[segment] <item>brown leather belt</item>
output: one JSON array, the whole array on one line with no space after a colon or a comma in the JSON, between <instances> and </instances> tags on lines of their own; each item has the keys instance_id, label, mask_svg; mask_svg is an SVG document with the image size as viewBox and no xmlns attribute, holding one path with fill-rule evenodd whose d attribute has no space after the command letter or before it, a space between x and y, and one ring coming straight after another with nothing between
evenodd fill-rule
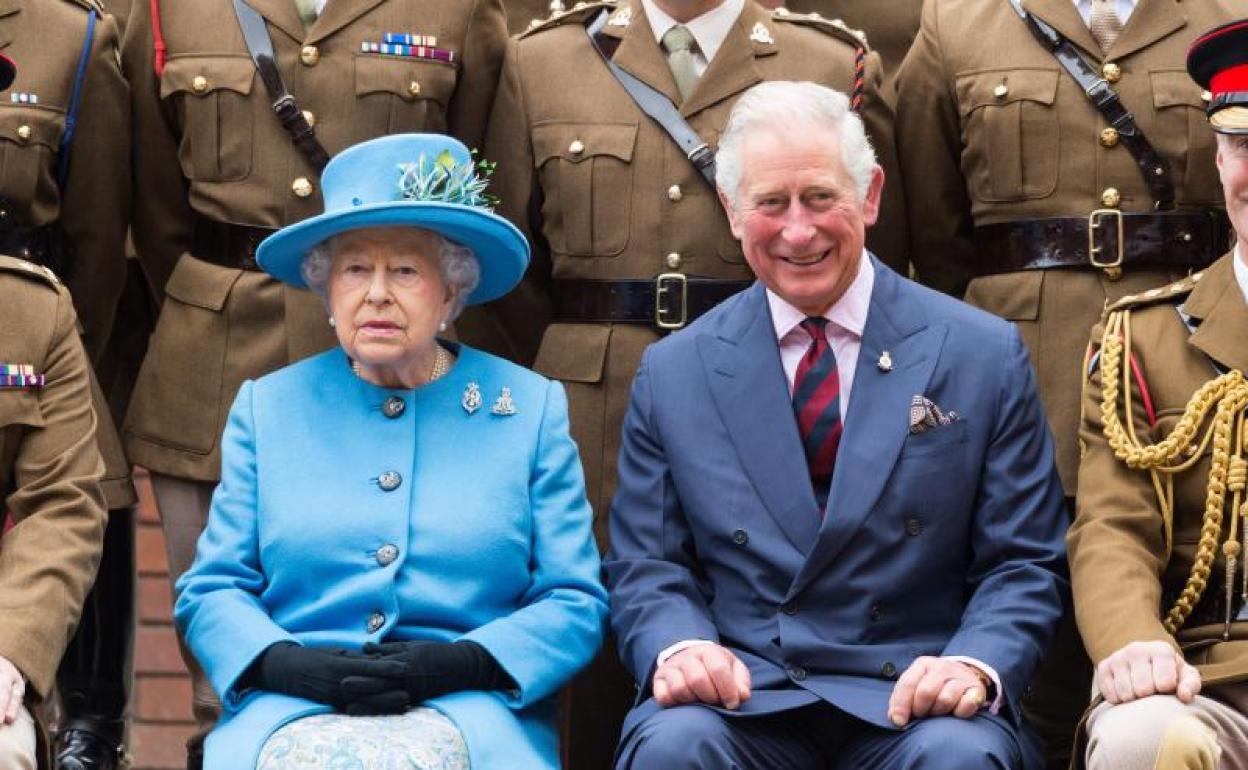
<instances>
[{"instance_id":1,"label":"brown leather belt","mask_svg":"<svg viewBox=\"0 0 1248 770\"><path fill-rule=\"evenodd\" d=\"M1024 270L1058 268L1102 268L1112 279L1120 276L1123 268L1137 266L1168 266L1184 268L1204 268L1230 249L1231 228L1224 213L1219 210L1133 214L1102 208L1085 218L1053 218L1025 220L976 227L973 236L979 265L986 275Z\"/></svg>"},{"instance_id":2,"label":"brown leather belt","mask_svg":"<svg viewBox=\"0 0 1248 770\"><path fill-rule=\"evenodd\" d=\"M255 259L256 249L261 241L276 230L270 228L258 227L219 222L196 214L192 223L191 254L198 259L224 267L255 271L261 270Z\"/></svg>"},{"instance_id":3,"label":"brown leather belt","mask_svg":"<svg viewBox=\"0 0 1248 770\"><path fill-rule=\"evenodd\" d=\"M556 279L553 284L554 315L558 322L647 323L668 331L681 328L732 295L749 287L753 281L743 281L688 277L678 273L666 273L649 280L628 279L624 280Z\"/></svg>"}]
</instances>

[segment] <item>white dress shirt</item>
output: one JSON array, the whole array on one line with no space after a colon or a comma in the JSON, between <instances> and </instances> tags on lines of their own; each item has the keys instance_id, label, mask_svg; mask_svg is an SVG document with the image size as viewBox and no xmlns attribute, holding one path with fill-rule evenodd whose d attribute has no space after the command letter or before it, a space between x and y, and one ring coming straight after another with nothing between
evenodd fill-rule
<instances>
[{"instance_id":1,"label":"white dress shirt","mask_svg":"<svg viewBox=\"0 0 1248 770\"><path fill-rule=\"evenodd\" d=\"M822 316L829 321L824 330L837 362L840 389L839 402L842 421L847 413L864 330L869 312L875 274L875 269L868 254L864 251L857 275L840 299ZM798 364L811 345L811 336L799 325L808 316L768 289L766 294L784 372L791 396ZM1002 687L997 672L990 666L973 658L962 656L947 656L949 660L964 662L986 673L994 684L997 696L989 707L992 713L997 713L1003 701ZM690 647L711 642L701 639L679 641L661 651L657 661L660 666L674 654Z\"/></svg>"},{"instance_id":2,"label":"white dress shirt","mask_svg":"<svg viewBox=\"0 0 1248 770\"><path fill-rule=\"evenodd\" d=\"M700 77L705 71L721 46L744 9L745 0L725 0L721 5L691 20L683 25L690 31L697 45L697 49L693 53L693 63L696 74ZM642 5L657 42L661 43L663 36L672 28L680 24L657 6L653 0L642 0Z\"/></svg>"},{"instance_id":3,"label":"white dress shirt","mask_svg":"<svg viewBox=\"0 0 1248 770\"><path fill-rule=\"evenodd\" d=\"M1115 4L1118 17L1125 26L1137 5L1140 0L1116 0ZM1092 0L1073 0L1084 22L1090 26L1092 7Z\"/></svg>"},{"instance_id":4,"label":"white dress shirt","mask_svg":"<svg viewBox=\"0 0 1248 770\"><path fill-rule=\"evenodd\" d=\"M1245 263L1245 257L1237 242L1233 257L1234 274L1241 291L1244 295L1246 301L1248 301L1248 263Z\"/></svg>"}]
</instances>

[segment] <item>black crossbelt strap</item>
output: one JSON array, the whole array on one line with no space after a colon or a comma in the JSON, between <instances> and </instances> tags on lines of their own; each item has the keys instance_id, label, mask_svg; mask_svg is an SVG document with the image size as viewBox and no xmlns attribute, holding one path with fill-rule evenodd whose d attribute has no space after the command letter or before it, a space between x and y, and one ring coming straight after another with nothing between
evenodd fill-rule
<instances>
[{"instance_id":1,"label":"black crossbelt strap","mask_svg":"<svg viewBox=\"0 0 1248 770\"><path fill-rule=\"evenodd\" d=\"M639 108L658 124L676 143L686 155L708 185L714 190L716 169L714 154L693 128L680 114L679 110L666 95L650 86L616 65L603 48L615 42L599 33L611 11L605 9L586 29L592 45L612 74L635 102Z\"/></svg>"},{"instance_id":2,"label":"black crossbelt strap","mask_svg":"<svg viewBox=\"0 0 1248 770\"><path fill-rule=\"evenodd\" d=\"M299 108L294 97L287 90L277 67L275 54L263 17L243 0L233 0L233 6L247 46L267 91L273 100L272 109L298 151L319 174L329 161L329 156L316 137L313 129Z\"/></svg>"},{"instance_id":3,"label":"black crossbelt strap","mask_svg":"<svg viewBox=\"0 0 1248 770\"><path fill-rule=\"evenodd\" d=\"M1100 75L1080 54L1073 44L1048 24L1026 11L1019 0L1008 0L1016 13L1022 18L1036 38L1048 49L1084 92L1093 105L1118 132L1121 141L1133 157L1154 200L1156 210L1165 211L1174 209L1175 193L1169 162L1158 153L1145 136L1132 115L1121 102L1120 97Z\"/></svg>"}]
</instances>

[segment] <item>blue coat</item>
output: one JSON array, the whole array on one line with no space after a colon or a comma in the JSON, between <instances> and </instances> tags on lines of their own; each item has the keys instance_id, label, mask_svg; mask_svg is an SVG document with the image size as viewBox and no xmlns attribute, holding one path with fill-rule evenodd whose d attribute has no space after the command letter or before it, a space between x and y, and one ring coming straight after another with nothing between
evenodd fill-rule
<instances>
[{"instance_id":1,"label":"blue coat","mask_svg":"<svg viewBox=\"0 0 1248 770\"><path fill-rule=\"evenodd\" d=\"M324 704L236 687L239 678L266 647L285 639L311 646L359 648L368 641L406 639L475 640L489 651L518 684L518 692L462 692L427 702L450 717L465 736L474 770L558 767L554 699L555 691L592 658L603 639L606 607L579 458L569 433L563 387L534 373L463 346L448 375L415 391L375 387L352 374L343 350L335 349L243 385L232 408L223 439L223 469L194 564L179 582L175 620L223 701L225 712L206 744L208 770L253 767L260 748L272 731L294 719L331 710ZM491 405L506 385L517 410L511 417L491 414ZM468 383L478 383L484 404L470 415L460 402ZM403 413L390 418L381 406L392 396L404 400ZM398 488L386 492L378 480L388 470L400 475Z\"/></svg>"},{"instance_id":2,"label":"blue coat","mask_svg":"<svg viewBox=\"0 0 1248 770\"><path fill-rule=\"evenodd\" d=\"M754 694L741 711L767 713L822 700L872 724L891 729L886 706L896 679L918 656L961 655L982 660L1000 673L1006 704L1001 721L1011 729L1020 723L1018 701L1052 635L1068 586L1063 540L1065 518L1051 442L1024 346L1012 325L903 279L877 261L874 287L826 513L817 509L763 286L756 283L685 329L649 347L637 374L625 423L606 566L613 620L625 663L644 686L626 730L657 708L648 688L659 651L684 638L716 640L734 650L751 670ZM909 432L911 398L924 395L960 420L916 435ZM877 363L888 350L892 370Z\"/></svg>"}]
</instances>

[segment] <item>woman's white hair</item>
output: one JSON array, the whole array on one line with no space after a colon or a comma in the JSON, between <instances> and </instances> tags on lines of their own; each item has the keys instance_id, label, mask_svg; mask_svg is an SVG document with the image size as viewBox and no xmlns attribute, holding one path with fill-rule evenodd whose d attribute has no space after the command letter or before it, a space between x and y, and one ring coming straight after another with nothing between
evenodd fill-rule
<instances>
[{"instance_id":1,"label":"woman's white hair","mask_svg":"<svg viewBox=\"0 0 1248 770\"><path fill-rule=\"evenodd\" d=\"M745 92L733 108L721 138L716 156L716 183L736 209L743 175L742 160L743 146L748 135L755 130L785 131L806 130L812 126L838 132L842 162L854 185L859 199L865 199L870 184L876 157L859 116L851 110L848 97L841 92L810 82L784 81L770 81L756 85Z\"/></svg>"},{"instance_id":2,"label":"woman's white hair","mask_svg":"<svg viewBox=\"0 0 1248 770\"><path fill-rule=\"evenodd\" d=\"M450 314L446 321L451 323L459 316L465 306L467 298L478 286L480 279L480 266L473 250L432 231L428 231L434 238L437 245L439 271L442 279L455 298ZM328 304L328 285L332 269L332 238L310 248L300 266L301 275L308 287Z\"/></svg>"}]
</instances>

